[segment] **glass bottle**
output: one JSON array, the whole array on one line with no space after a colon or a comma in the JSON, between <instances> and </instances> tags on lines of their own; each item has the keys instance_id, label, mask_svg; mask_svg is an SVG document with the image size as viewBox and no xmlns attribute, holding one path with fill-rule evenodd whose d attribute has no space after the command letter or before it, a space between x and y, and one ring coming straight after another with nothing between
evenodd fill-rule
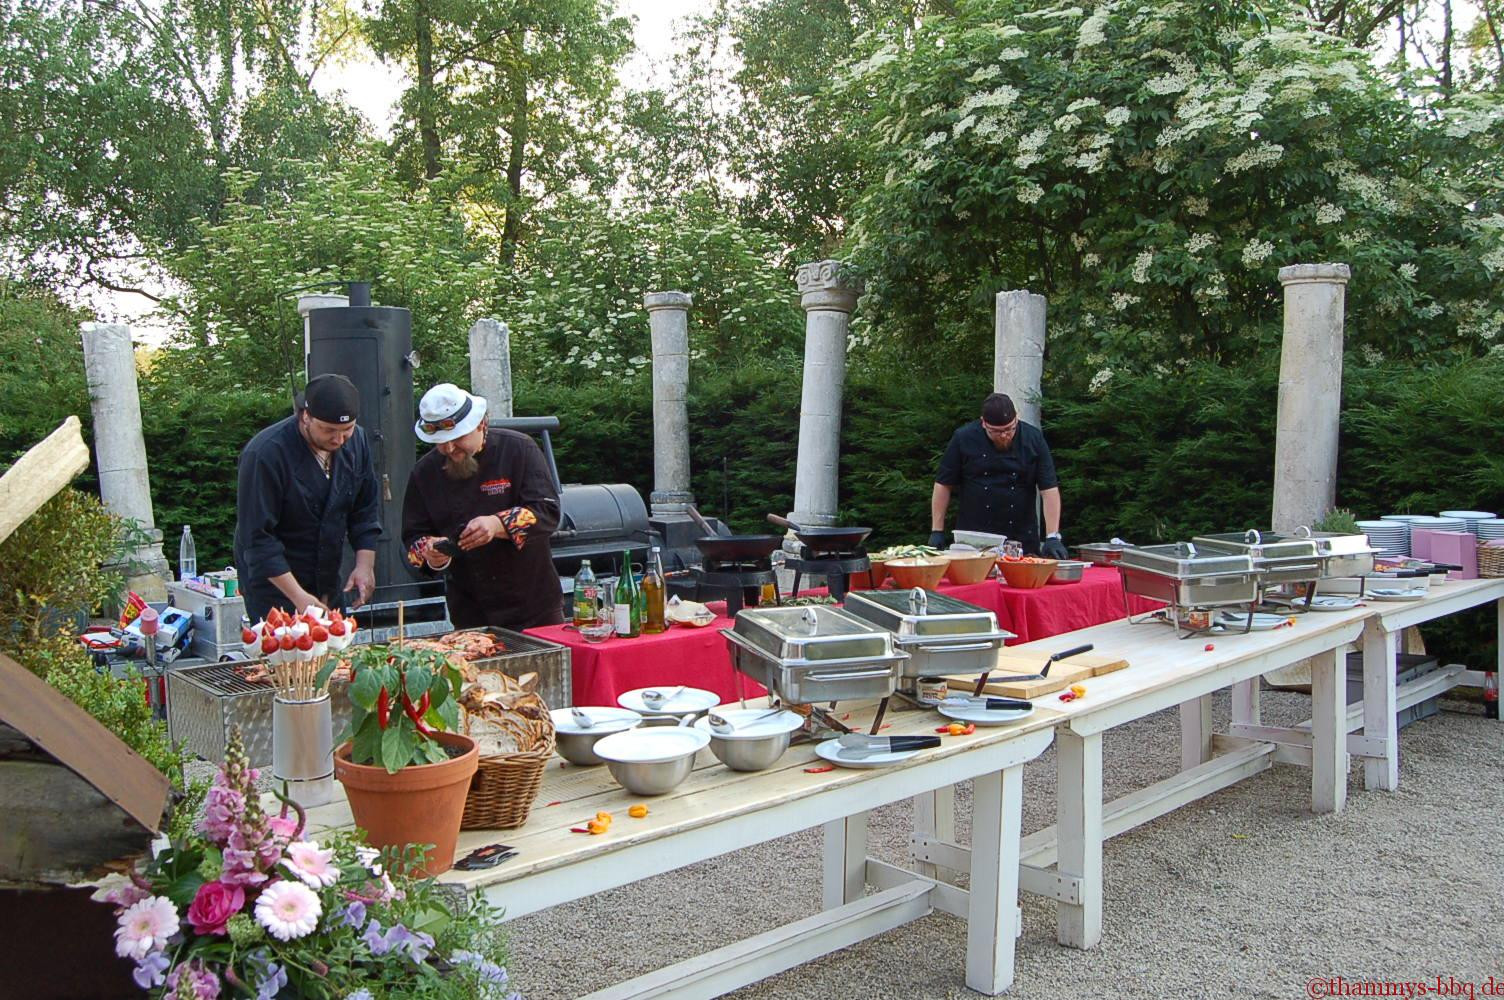
<instances>
[{"instance_id":1,"label":"glass bottle","mask_svg":"<svg viewBox=\"0 0 1504 1000\"><path fill-rule=\"evenodd\" d=\"M644 573L642 587L645 606L642 631L650 635L667 631L666 612L666 583L662 569L660 549L656 546L651 549L650 559Z\"/></svg>"},{"instance_id":2,"label":"glass bottle","mask_svg":"<svg viewBox=\"0 0 1504 1000\"><path fill-rule=\"evenodd\" d=\"M573 624L578 627L596 624L599 617L597 606L598 598L598 587L596 578L588 559L583 559L574 577L573 610Z\"/></svg>"},{"instance_id":3,"label":"glass bottle","mask_svg":"<svg viewBox=\"0 0 1504 1000\"><path fill-rule=\"evenodd\" d=\"M621 571L618 576L614 598L614 629L617 637L628 638L640 636L641 618L637 589L631 569L630 551L624 551L622 561Z\"/></svg>"}]
</instances>

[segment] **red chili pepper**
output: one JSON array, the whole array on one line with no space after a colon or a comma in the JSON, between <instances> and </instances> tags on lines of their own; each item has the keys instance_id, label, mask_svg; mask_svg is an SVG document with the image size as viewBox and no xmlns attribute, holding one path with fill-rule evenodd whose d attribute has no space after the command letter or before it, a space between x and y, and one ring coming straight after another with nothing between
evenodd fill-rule
<instances>
[{"instance_id":1,"label":"red chili pepper","mask_svg":"<svg viewBox=\"0 0 1504 1000\"><path fill-rule=\"evenodd\" d=\"M970 735L974 734L976 731L976 727L975 723L967 723L965 730L965 734Z\"/></svg>"},{"instance_id":2,"label":"red chili pepper","mask_svg":"<svg viewBox=\"0 0 1504 1000\"><path fill-rule=\"evenodd\" d=\"M390 701L389 692L383 687L379 694L376 708L379 726L383 730L387 729L390 721Z\"/></svg>"},{"instance_id":3,"label":"red chili pepper","mask_svg":"<svg viewBox=\"0 0 1504 1000\"><path fill-rule=\"evenodd\" d=\"M949 725L945 726L937 727L934 731L939 734L949 734Z\"/></svg>"},{"instance_id":4,"label":"red chili pepper","mask_svg":"<svg viewBox=\"0 0 1504 1000\"><path fill-rule=\"evenodd\" d=\"M826 766L810 767L804 769L804 773L817 774L830 772L834 770L833 766L828 765Z\"/></svg>"},{"instance_id":5,"label":"red chili pepper","mask_svg":"<svg viewBox=\"0 0 1504 1000\"><path fill-rule=\"evenodd\" d=\"M577 833L588 834L592 831L585 827L571 827L569 832Z\"/></svg>"},{"instance_id":6,"label":"red chili pepper","mask_svg":"<svg viewBox=\"0 0 1504 1000\"><path fill-rule=\"evenodd\" d=\"M562 800L557 800L546 803L546 807L556 806L562 804Z\"/></svg>"}]
</instances>

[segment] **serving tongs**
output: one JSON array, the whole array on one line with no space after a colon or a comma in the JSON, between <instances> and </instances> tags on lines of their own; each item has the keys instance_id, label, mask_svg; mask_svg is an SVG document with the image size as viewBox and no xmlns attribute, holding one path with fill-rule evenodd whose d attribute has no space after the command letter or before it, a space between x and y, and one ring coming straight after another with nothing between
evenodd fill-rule
<instances>
[{"instance_id":1,"label":"serving tongs","mask_svg":"<svg viewBox=\"0 0 1504 1000\"><path fill-rule=\"evenodd\" d=\"M1014 682L1040 680L1047 677L1051 668L1055 662L1086 653L1094 649L1094 644L1087 644L1056 653L1049 657L1038 674L1026 675L1014 675L996 678L1000 682ZM972 698L980 697L990 678L990 672L981 674L973 691Z\"/></svg>"}]
</instances>

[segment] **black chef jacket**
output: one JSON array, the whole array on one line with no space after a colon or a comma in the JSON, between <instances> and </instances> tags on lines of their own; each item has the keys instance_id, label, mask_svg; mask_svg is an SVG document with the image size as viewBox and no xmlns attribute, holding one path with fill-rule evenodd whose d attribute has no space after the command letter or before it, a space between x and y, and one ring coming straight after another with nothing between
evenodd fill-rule
<instances>
[{"instance_id":1,"label":"black chef jacket","mask_svg":"<svg viewBox=\"0 0 1504 1000\"><path fill-rule=\"evenodd\" d=\"M458 553L444 570L450 621L458 628L492 626L516 630L562 622L562 587L553 564L549 537L559 524L560 504L543 452L529 436L515 431L490 428L477 459L479 470L475 478L465 481L452 480L444 472L445 458L435 448L417 462L407 484L403 512L403 542L411 553L416 542L424 536L448 536L457 542L467 522L481 515L500 515L511 537L499 537L479 548ZM431 572L423 562L419 571Z\"/></svg>"},{"instance_id":2,"label":"black chef jacket","mask_svg":"<svg viewBox=\"0 0 1504 1000\"><path fill-rule=\"evenodd\" d=\"M978 420L956 429L940 462L935 481L954 489L959 486L959 510L955 528L1001 534L1021 542L1027 554L1037 554L1042 540L1036 512L1036 491L1058 487L1058 479L1049 448L1039 427L1020 421L1010 447L1002 452L993 445Z\"/></svg>"},{"instance_id":3,"label":"black chef jacket","mask_svg":"<svg viewBox=\"0 0 1504 1000\"><path fill-rule=\"evenodd\" d=\"M260 431L244 448L239 459L234 558L249 618L259 620L274 606L291 609L288 600L268 579L290 571L305 590L325 601L335 598L343 582L339 577L345 540L356 550L374 549L381 535L379 492L370 449L363 430L357 426L349 439L331 455L328 478L300 432L296 414Z\"/></svg>"}]
</instances>

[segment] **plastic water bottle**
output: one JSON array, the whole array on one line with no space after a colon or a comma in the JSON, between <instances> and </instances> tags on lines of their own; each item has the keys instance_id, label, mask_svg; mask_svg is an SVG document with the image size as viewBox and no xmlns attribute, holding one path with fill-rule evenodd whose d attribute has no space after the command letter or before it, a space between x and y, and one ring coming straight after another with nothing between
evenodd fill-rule
<instances>
[{"instance_id":1,"label":"plastic water bottle","mask_svg":"<svg viewBox=\"0 0 1504 1000\"><path fill-rule=\"evenodd\" d=\"M196 568L196 550L190 527L185 524L181 535L179 553L179 582L183 582L197 575Z\"/></svg>"}]
</instances>

